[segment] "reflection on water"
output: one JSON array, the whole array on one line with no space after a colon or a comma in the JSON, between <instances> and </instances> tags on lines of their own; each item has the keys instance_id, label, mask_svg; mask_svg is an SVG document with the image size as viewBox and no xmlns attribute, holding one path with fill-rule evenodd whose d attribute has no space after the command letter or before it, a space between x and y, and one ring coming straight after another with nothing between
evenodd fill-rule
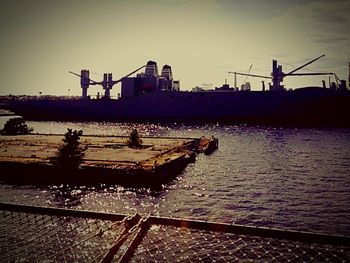
<instances>
[{"instance_id":1,"label":"reflection on water","mask_svg":"<svg viewBox=\"0 0 350 263\"><path fill-rule=\"evenodd\" d=\"M350 130L304 129L280 129L263 127L227 126L220 127L215 125L194 127L177 125L169 126L138 124L82 123L28 122L37 133L64 133L67 128L82 129L85 134L127 135L133 128L137 128L143 136L164 136L197 137L203 135L219 137L219 150L209 156L199 155L196 162L189 165L177 179L164 186L162 190L157 192L146 189L126 189L122 187L101 185L89 188L85 187L73 188L66 186L39 187L2 185L0 197L2 201L39 205L43 205L128 214L135 213L201 219L205 220L313 231L350 235Z\"/></svg>"}]
</instances>

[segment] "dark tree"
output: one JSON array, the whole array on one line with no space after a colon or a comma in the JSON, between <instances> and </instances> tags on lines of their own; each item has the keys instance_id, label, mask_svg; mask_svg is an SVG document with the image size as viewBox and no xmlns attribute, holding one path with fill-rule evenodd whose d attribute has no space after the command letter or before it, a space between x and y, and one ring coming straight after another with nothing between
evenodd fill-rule
<instances>
[{"instance_id":1,"label":"dark tree","mask_svg":"<svg viewBox=\"0 0 350 263\"><path fill-rule=\"evenodd\" d=\"M82 130L77 131L77 130L72 131L72 129L68 129L67 133L65 133L63 141L65 143L60 146L58 151L57 156L52 159L52 163L57 166L66 169L75 169L79 168L80 164L81 164L84 157L86 148L83 147L80 143L80 136L82 136L83 132Z\"/></svg>"},{"instance_id":2,"label":"dark tree","mask_svg":"<svg viewBox=\"0 0 350 263\"><path fill-rule=\"evenodd\" d=\"M142 140L139 135L138 131L135 128L131 133L128 140L127 141L127 145L131 148L141 148L142 146L142 142L143 144Z\"/></svg>"},{"instance_id":3,"label":"dark tree","mask_svg":"<svg viewBox=\"0 0 350 263\"><path fill-rule=\"evenodd\" d=\"M33 131L33 129L28 127L23 118L19 117L10 119L5 123L3 131L2 129L1 131L1 134L6 135L23 135L28 134Z\"/></svg>"}]
</instances>

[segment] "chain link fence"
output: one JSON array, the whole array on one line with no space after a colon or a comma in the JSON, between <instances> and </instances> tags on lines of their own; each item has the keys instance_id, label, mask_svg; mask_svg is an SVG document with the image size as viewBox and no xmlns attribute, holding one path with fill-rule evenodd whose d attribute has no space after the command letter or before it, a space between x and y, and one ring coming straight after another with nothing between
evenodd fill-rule
<instances>
[{"instance_id":1,"label":"chain link fence","mask_svg":"<svg viewBox=\"0 0 350 263\"><path fill-rule=\"evenodd\" d=\"M337 246L315 243L307 243L296 241L284 240L233 234L231 233L219 233L215 232L162 226L152 226L142 242L138 247L135 252L132 262L232 262L349 262L350 251L348 247Z\"/></svg>"},{"instance_id":2,"label":"chain link fence","mask_svg":"<svg viewBox=\"0 0 350 263\"><path fill-rule=\"evenodd\" d=\"M138 215L127 217L123 215L61 209L5 204L0 204L0 262L149 262L319 262L350 262L350 237L334 236L320 234L251 227L236 225L212 223L200 221L153 217L142 217Z\"/></svg>"}]
</instances>

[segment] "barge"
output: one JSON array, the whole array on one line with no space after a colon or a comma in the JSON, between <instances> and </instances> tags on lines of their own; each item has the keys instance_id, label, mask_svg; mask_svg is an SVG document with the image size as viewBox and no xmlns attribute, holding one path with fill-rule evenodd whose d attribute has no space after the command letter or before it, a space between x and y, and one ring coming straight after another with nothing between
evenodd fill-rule
<instances>
[{"instance_id":1,"label":"barge","mask_svg":"<svg viewBox=\"0 0 350 263\"><path fill-rule=\"evenodd\" d=\"M126 144L127 137L109 136L81 136L81 143L86 149L82 164L78 169L65 170L52 164L51 158L56 155L61 142L62 136L58 135L30 134L31 135L0 136L1 151L0 156L0 181L21 184L69 184L78 185L115 184L131 187L157 187L174 179L190 162L194 162L196 154L200 152L210 153L217 148L218 140L214 138L207 139L203 137L197 139L191 138L182 138L150 137L142 138L144 143L140 149L129 148Z\"/></svg>"}]
</instances>

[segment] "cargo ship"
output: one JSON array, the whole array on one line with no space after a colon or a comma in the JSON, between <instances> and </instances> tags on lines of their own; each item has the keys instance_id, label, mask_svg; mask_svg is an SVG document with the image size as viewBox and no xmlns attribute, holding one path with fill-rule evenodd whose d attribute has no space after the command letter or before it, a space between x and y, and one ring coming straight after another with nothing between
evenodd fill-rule
<instances>
[{"instance_id":1,"label":"cargo ship","mask_svg":"<svg viewBox=\"0 0 350 263\"><path fill-rule=\"evenodd\" d=\"M77 99L42 98L20 99L13 97L5 103L5 107L28 120L81 121L145 122L170 123L218 123L289 126L303 126L350 127L349 116L350 106L350 92L346 86L346 81L338 79L338 83L332 82L328 88L323 81L323 87L303 87L288 91L281 83L286 76L315 75L336 75L332 73L295 73L300 69L324 56L323 55L307 63L288 73L282 72L282 66L273 60L271 76L264 76L235 72L231 72L235 77L240 74L269 79L273 82L266 89L263 81L262 91L251 91L248 82L238 90L235 83L233 88L226 84L212 90L205 90L197 88L191 91L180 91L180 82L173 79L171 66L167 65L163 66L161 74L158 74L157 62L149 61L145 65L117 80L113 80L111 73L105 73L102 81L98 82L90 79L89 70L82 70L80 74L71 72L79 77L83 95ZM88 89L90 85L101 85L105 91L104 97L93 99L88 96ZM113 86L121 81L121 93L118 99L111 99L110 92ZM131 75L144 68L146 70L132 78Z\"/></svg>"}]
</instances>

